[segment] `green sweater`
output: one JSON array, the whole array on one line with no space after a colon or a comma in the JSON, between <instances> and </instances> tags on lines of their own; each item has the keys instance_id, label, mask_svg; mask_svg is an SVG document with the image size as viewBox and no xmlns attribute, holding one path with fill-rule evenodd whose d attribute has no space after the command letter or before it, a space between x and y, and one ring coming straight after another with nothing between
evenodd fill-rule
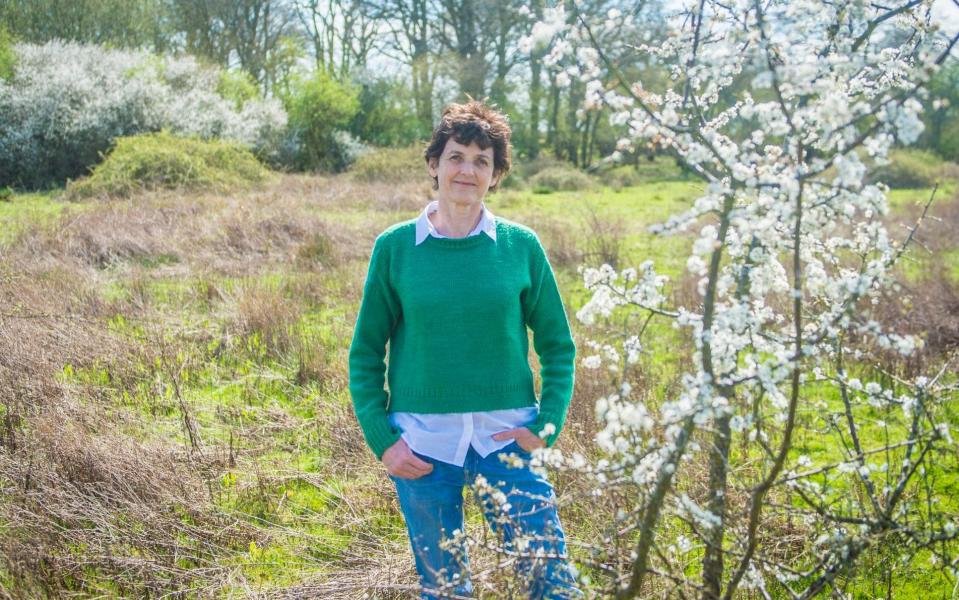
<instances>
[{"instance_id":1,"label":"green sweater","mask_svg":"<svg viewBox=\"0 0 959 600\"><path fill-rule=\"evenodd\" d=\"M575 347L554 275L538 238L529 228L497 217L496 241L485 235L445 239L430 237L418 246L414 244L415 220L403 222L385 230L375 241L349 356L350 388L356 414L367 442L378 458L401 437L388 421L389 412L456 413L518 408L537 404L529 363L527 325L533 332L533 344L540 361L542 386L538 419L528 427L537 435L551 423L554 431L545 438L552 445L564 423L573 388ZM389 341L388 393L384 388L386 345Z\"/></svg>"}]
</instances>

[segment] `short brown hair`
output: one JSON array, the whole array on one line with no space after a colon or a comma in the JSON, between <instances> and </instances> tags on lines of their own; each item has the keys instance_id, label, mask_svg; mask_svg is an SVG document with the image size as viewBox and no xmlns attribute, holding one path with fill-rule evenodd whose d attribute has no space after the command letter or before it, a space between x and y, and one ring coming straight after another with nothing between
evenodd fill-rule
<instances>
[{"instance_id":1,"label":"short brown hair","mask_svg":"<svg viewBox=\"0 0 959 600\"><path fill-rule=\"evenodd\" d=\"M468 145L474 142L482 149L493 148L493 176L499 176L497 184L507 175L511 168L511 129L507 117L497 109L496 105L488 105L481 101L470 99L466 104L452 103L445 108L441 119L433 131L432 138L424 153L424 157L428 165L434 159L438 161L450 137L460 144ZM438 189L438 181L434 176L433 188ZM495 185L489 189L495 189Z\"/></svg>"}]
</instances>

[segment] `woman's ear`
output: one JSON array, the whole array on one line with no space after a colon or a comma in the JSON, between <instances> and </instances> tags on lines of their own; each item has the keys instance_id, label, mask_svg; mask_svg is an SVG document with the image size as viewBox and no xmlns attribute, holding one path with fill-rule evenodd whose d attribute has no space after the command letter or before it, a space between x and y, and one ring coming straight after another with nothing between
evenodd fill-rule
<instances>
[{"instance_id":1,"label":"woman's ear","mask_svg":"<svg viewBox=\"0 0 959 600\"><path fill-rule=\"evenodd\" d=\"M438 177L437 176L437 160L434 156L428 159L427 163L429 175L434 178Z\"/></svg>"}]
</instances>

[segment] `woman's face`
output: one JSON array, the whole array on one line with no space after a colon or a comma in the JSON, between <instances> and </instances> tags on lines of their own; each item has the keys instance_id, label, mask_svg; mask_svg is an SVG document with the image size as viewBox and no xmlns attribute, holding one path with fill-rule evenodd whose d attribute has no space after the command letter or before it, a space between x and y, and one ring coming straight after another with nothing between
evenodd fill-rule
<instances>
[{"instance_id":1,"label":"woman's face","mask_svg":"<svg viewBox=\"0 0 959 600\"><path fill-rule=\"evenodd\" d=\"M495 184L496 180L493 173L494 153L493 148L481 149L475 142L468 145L464 145L451 138L447 141L441 156L429 166L430 175L437 178L439 200L460 204L478 204L482 201L490 186Z\"/></svg>"}]
</instances>

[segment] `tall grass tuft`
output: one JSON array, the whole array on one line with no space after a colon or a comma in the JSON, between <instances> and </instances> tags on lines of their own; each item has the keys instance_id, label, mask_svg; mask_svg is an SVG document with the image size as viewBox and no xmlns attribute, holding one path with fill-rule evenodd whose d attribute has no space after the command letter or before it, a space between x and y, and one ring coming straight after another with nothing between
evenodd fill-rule
<instances>
[{"instance_id":1,"label":"tall grass tuft","mask_svg":"<svg viewBox=\"0 0 959 600\"><path fill-rule=\"evenodd\" d=\"M236 332L246 339L247 349L255 355L261 353L269 356L278 357L294 349L297 333L297 325L302 315L302 307L287 296L280 287L269 285L253 285L242 288L236 298L236 315L233 322Z\"/></svg>"},{"instance_id":2,"label":"tall grass tuft","mask_svg":"<svg viewBox=\"0 0 959 600\"><path fill-rule=\"evenodd\" d=\"M553 166L540 171L530 178L529 183L535 193L549 193L559 191L578 191L587 190L595 186L594 180L587 174L571 166Z\"/></svg>"},{"instance_id":3,"label":"tall grass tuft","mask_svg":"<svg viewBox=\"0 0 959 600\"><path fill-rule=\"evenodd\" d=\"M140 191L161 189L224 190L235 188L247 188L266 179L269 173L246 148L227 141L178 137L166 132L120 138L104 162L97 166L89 177L68 183L65 195L70 199L97 197L126 197Z\"/></svg>"}]
</instances>

